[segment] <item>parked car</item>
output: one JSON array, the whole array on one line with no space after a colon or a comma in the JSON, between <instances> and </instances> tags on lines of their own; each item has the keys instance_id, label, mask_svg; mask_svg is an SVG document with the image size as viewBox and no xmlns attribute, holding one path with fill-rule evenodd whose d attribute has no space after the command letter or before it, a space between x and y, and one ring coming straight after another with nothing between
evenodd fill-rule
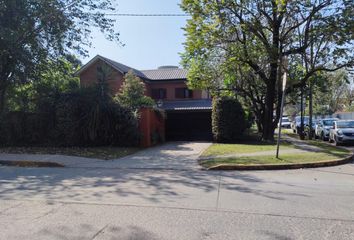
<instances>
[{"instance_id":1,"label":"parked car","mask_svg":"<svg viewBox=\"0 0 354 240\"><path fill-rule=\"evenodd\" d=\"M343 144L346 143L354 143L354 120L340 120L338 121L334 121L333 124L333 128L330 129L329 138L329 142L333 142L337 145Z\"/></svg>"},{"instance_id":2,"label":"parked car","mask_svg":"<svg viewBox=\"0 0 354 240\"><path fill-rule=\"evenodd\" d=\"M297 116L291 124L291 127L294 133L298 133L300 132L301 122L301 116ZM309 117L307 116L302 117L304 118L304 129L305 131L305 126L308 125L309 119Z\"/></svg>"},{"instance_id":3,"label":"parked car","mask_svg":"<svg viewBox=\"0 0 354 240\"><path fill-rule=\"evenodd\" d=\"M336 118L326 118L318 121L315 128L315 134L316 138L320 138L321 140L326 141L329 139L329 133L331 128L333 128L333 125L334 121L338 121L340 119Z\"/></svg>"},{"instance_id":4,"label":"parked car","mask_svg":"<svg viewBox=\"0 0 354 240\"><path fill-rule=\"evenodd\" d=\"M284 128L289 128L291 127L291 123L288 117L284 116L283 115L282 120L281 127ZM279 120L278 126L279 128L280 122Z\"/></svg>"}]
</instances>

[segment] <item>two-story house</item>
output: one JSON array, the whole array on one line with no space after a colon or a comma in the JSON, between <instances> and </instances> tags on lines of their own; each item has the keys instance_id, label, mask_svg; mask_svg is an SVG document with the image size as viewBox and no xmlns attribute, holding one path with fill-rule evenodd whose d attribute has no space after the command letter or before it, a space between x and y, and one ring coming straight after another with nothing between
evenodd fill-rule
<instances>
[{"instance_id":1,"label":"two-story house","mask_svg":"<svg viewBox=\"0 0 354 240\"><path fill-rule=\"evenodd\" d=\"M80 84L82 87L89 86L97 81L97 67L103 64L109 66L112 70L107 79L108 84L113 93L118 93L124 81L124 75L130 70L144 82L146 87L146 95L156 100L157 106L165 110L166 114L166 136L167 140L212 140L211 125L211 99L209 95L206 91L198 90L191 90L187 88L187 70L172 66L164 66L157 69L149 70L138 70L101 56L97 55L78 71L80 78Z\"/></svg>"}]
</instances>

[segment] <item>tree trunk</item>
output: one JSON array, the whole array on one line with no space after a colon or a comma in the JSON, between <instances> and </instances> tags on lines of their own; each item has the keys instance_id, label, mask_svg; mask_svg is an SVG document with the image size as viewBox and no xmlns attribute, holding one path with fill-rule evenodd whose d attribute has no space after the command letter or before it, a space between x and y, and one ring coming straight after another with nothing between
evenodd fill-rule
<instances>
[{"instance_id":1,"label":"tree trunk","mask_svg":"<svg viewBox=\"0 0 354 240\"><path fill-rule=\"evenodd\" d=\"M5 101L6 87L2 85L0 85L0 115L4 113L5 107Z\"/></svg>"},{"instance_id":2,"label":"tree trunk","mask_svg":"<svg viewBox=\"0 0 354 240\"><path fill-rule=\"evenodd\" d=\"M313 97L312 93L313 89L312 82L311 79L309 83L310 85L309 91L310 89L309 97L309 140L312 140L313 136L312 133L313 135L313 130L312 125L313 121L312 117L313 119L313 101L312 97Z\"/></svg>"},{"instance_id":3,"label":"tree trunk","mask_svg":"<svg viewBox=\"0 0 354 240\"><path fill-rule=\"evenodd\" d=\"M8 83L8 78L9 74L8 72L9 69L8 64L3 65L5 66L0 66L0 115L4 113L6 105L6 92L8 88L9 84ZM7 71L4 71L5 68Z\"/></svg>"},{"instance_id":4,"label":"tree trunk","mask_svg":"<svg viewBox=\"0 0 354 240\"><path fill-rule=\"evenodd\" d=\"M303 103L304 97L304 88L302 85L301 90L301 98L300 102L301 106L301 116L300 129L299 133L298 133L301 140L304 140L305 136L304 135L304 101Z\"/></svg>"},{"instance_id":5,"label":"tree trunk","mask_svg":"<svg viewBox=\"0 0 354 240\"><path fill-rule=\"evenodd\" d=\"M276 90L276 86L278 74L279 61L279 57L281 53L280 38L280 26L281 22L279 20L277 16L277 9L273 9L274 13L273 15L273 19L272 34L273 32L272 41L272 48L269 53L270 59L269 70L270 70L269 74L269 78L265 81L267 86L265 100L265 110L264 114L263 125L262 140L267 141L274 141L274 133L276 126L275 118L276 120L279 116L274 117L274 103L277 96Z\"/></svg>"},{"instance_id":6,"label":"tree trunk","mask_svg":"<svg viewBox=\"0 0 354 240\"><path fill-rule=\"evenodd\" d=\"M263 120L262 126L263 124L262 135L262 140L267 141L274 141L274 134L275 126L273 120L274 122L274 102L276 95L275 86L275 82L276 81L272 80L267 85L267 89L265 103L265 108Z\"/></svg>"}]
</instances>

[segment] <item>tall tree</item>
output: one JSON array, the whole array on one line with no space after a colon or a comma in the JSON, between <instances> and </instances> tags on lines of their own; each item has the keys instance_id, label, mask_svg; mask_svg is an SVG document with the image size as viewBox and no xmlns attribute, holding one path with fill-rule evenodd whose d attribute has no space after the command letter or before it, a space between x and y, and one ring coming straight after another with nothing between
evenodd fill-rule
<instances>
[{"instance_id":1,"label":"tall tree","mask_svg":"<svg viewBox=\"0 0 354 240\"><path fill-rule=\"evenodd\" d=\"M81 65L81 63L78 59L71 55L66 56L55 60L49 60L41 64L42 65L37 68L40 69L39 74L25 83L18 83L11 85L8 91L7 110L12 111L22 111L26 112L39 110L45 106L49 108L54 108L61 94L66 93L79 88L79 78L75 74Z\"/></svg>"},{"instance_id":2,"label":"tall tree","mask_svg":"<svg viewBox=\"0 0 354 240\"><path fill-rule=\"evenodd\" d=\"M114 10L112 6L111 0L74 0L0 0L0 113L4 110L6 93L10 85L16 82L23 82L33 77L33 75L38 74L38 67L49 58L54 59L69 52L75 52L83 55L87 54L86 47L90 45L91 36L90 34L93 28L99 28L105 35L108 39L118 41L118 35L114 30L114 20L106 16L104 13Z\"/></svg>"},{"instance_id":3,"label":"tall tree","mask_svg":"<svg viewBox=\"0 0 354 240\"><path fill-rule=\"evenodd\" d=\"M298 59L303 59L303 75L297 76L293 71L298 70L298 66L289 65L289 74L295 82L291 88L301 87L306 84L309 79L319 71L332 71L353 65L353 12L354 2L345 0L321 0L297 1L255 0L251 1L237 0L203 0L199 1L189 0L182 0L181 8L192 16L185 29L187 37L183 59L184 64L187 67L209 58L211 52L217 55L217 64L228 65L229 75L237 75L244 78L243 83L260 93L254 92L252 101L257 100L260 104L259 116L263 140L273 140L275 131L280 115L281 85L280 76L283 70L282 58L287 57L290 63ZM200 79L192 76L190 80L197 86ZM239 82L235 81L235 87L238 88Z\"/></svg>"},{"instance_id":4,"label":"tall tree","mask_svg":"<svg viewBox=\"0 0 354 240\"><path fill-rule=\"evenodd\" d=\"M319 115L332 114L337 111L343 111L351 106L352 98L352 94L353 80L349 81L350 74L342 69L338 71L324 74L316 76L315 80L319 79L320 81L316 82L314 87L315 87L314 98L314 113ZM321 83L321 80L326 83L326 84Z\"/></svg>"}]
</instances>

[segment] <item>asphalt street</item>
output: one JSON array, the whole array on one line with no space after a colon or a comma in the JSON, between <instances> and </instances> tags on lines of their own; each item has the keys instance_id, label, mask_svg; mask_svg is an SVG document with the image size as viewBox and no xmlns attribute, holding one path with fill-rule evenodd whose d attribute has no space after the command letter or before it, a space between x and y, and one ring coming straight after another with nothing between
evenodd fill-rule
<instances>
[{"instance_id":1,"label":"asphalt street","mask_svg":"<svg viewBox=\"0 0 354 240\"><path fill-rule=\"evenodd\" d=\"M276 171L212 172L196 170L191 171L179 170L64 168L60 169L48 168L28 168L0 167L0 239L121 239L126 240L164 239L169 240L176 239L276 239L280 240L297 239L321 240L326 239L354 240L354 163L341 166L315 169Z\"/></svg>"}]
</instances>

